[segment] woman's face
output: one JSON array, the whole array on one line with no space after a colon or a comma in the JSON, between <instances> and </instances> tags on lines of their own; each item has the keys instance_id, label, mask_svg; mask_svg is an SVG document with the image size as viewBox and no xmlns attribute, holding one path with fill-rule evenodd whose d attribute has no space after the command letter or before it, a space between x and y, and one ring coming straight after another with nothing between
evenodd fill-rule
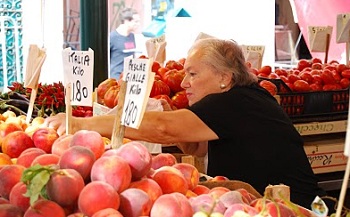
<instances>
[{"instance_id":1,"label":"woman's face","mask_svg":"<svg viewBox=\"0 0 350 217\"><path fill-rule=\"evenodd\" d=\"M213 93L220 93L224 91L224 89L220 88L220 84L227 84L223 82L223 77L221 73L215 71L212 67L207 65L202 62L200 58L201 56L200 49L193 49L189 54L186 59L184 67L185 73L185 77L180 85L186 90L187 99L188 98L190 106L197 102L206 96Z\"/></svg>"}]
</instances>

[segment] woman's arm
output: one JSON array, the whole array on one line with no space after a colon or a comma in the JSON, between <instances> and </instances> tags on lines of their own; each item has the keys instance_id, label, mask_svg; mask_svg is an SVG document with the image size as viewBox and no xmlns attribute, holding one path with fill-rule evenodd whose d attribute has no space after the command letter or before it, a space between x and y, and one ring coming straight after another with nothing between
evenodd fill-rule
<instances>
[{"instance_id":1,"label":"woman's arm","mask_svg":"<svg viewBox=\"0 0 350 217\"><path fill-rule=\"evenodd\" d=\"M139 129L137 129L126 127L125 132L125 137L134 140L140 140L154 143L167 144L182 142L193 142L213 140L218 139L218 137L204 122L188 109L180 109L173 111L161 112L151 111L145 112L141 123ZM72 133L82 129L91 130L98 132L102 135L110 138L112 134L114 123L115 115L103 115L86 118L88 117L80 118L72 118ZM45 123L46 126L54 127L61 136L65 131L65 114L59 114L52 117L46 118Z\"/></svg>"}]
</instances>

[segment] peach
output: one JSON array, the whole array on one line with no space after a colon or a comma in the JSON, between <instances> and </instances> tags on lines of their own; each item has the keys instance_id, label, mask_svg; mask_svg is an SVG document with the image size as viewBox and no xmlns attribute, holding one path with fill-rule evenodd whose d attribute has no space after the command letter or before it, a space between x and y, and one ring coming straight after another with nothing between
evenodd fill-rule
<instances>
[{"instance_id":1,"label":"peach","mask_svg":"<svg viewBox=\"0 0 350 217\"><path fill-rule=\"evenodd\" d=\"M72 134L66 134L61 136L57 139L56 139L52 145L51 152L53 154L57 154L55 155L61 156L63 152L67 150L70 146L70 143L73 136Z\"/></svg>"},{"instance_id":2,"label":"peach","mask_svg":"<svg viewBox=\"0 0 350 217\"><path fill-rule=\"evenodd\" d=\"M225 212L226 208L222 202L216 198L209 194L203 194L196 197L189 198L189 201L191 205L194 212L203 211L209 213L214 212L218 212L223 214Z\"/></svg>"},{"instance_id":3,"label":"peach","mask_svg":"<svg viewBox=\"0 0 350 217\"><path fill-rule=\"evenodd\" d=\"M10 193L9 198L10 203L17 206L22 209L23 213L24 212L29 208L30 204L30 198L23 195L27 192L27 187L25 183L21 182L19 182L15 185L14 185Z\"/></svg>"},{"instance_id":4,"label":"peach","mask_svg":"<svg viewBox=\"0 0 350 217\"><path fill-rule=\"evenodd\" d=\"M192 191L198 195L205 194L209 193L210 191L210 189L206 186L199 184L193 188Z\"/></svg>"},{"instance_id":5,"label":"peach","mask_svg":"<svg viewBox=\"0 0 350 217\"><path fill-rule=\"evenodd\" d=\"M12 132L17 131L22 131L22 128L18 125L14 123L6 123L4 122L0 124L0 146L2 143L2 141L5 136Z\"/></svg>"},{"instance_id":6,"label":"peach","mask_svg":"<svg viewBox=\"0 0 350 217\"><path fill-rule=\"evenodd\" d=\"M43 117L38 116L34 118L33 119L30 124L33 126L40 126L45 122L45 118Z\"/></svg>"},{"instance_id":7,"label":"peach","mask_svg":"<svg viewBox=\"0 0 350 217\"><path fill-rule=\"evenodd\" d=\"M243 196L243 200L247 203L249 204L250 203L257 198L257 197L252 194L247 190L244 188L239 188L235 190L241 193L240 194Z\"/></svg>"},{"instance_id":8,"label":"peach","mask_svg":"<svg viewBox=\"0 0 350 217\"><path fill-rule=\"evenodd\" d=\"M34 144L32 140L25 132L21 131L16 131L10 133L3 138L2 143L2 152L8 155L12 158L16 158L20 156L21 153L25 150L29 148L34 147Z\"/></svg>"},{"instance_id":9,"label":"peach","mask_svg":"<svg viewBox=\"0 0 350 217\"><path fill-rule=\"evenodd\" d=\"M152 161L152 156L149 152L147 148L141 143L136 141L132 141L123 145L119 148L116 151L116 155L121 157L128 162L129 165L131 169L133 181L141 178L145 176L149 171L151 167Z\"/></svg>"},{"instance_id":10,"label":"peach","mask_svg":"<svg viewBox=\"0 0 350 217\"><path fill-rule=\"evenodd\" d=\"M171 166L164 166L156 170L152 178L154 180L158 183L162 190L163 194L177 192L181 193L185 195L188 190L189 190L187 182L183 174L177 169Z\"/></svg>"},{"instance_id":11,"label":"peach","mask_svg":"<svg viewBox=\"0 0 350 217\"><path fill-rule=\"evenodd\" d=\"M212 188L211 188L209 192L209 194L218 199L219 198L225 193L231 191L231 190L225 187L221 186L217 186Z\"/></svg>"},{"instance_id":12,"label":"peach","mask_svg":"<svg viewBox=\"0 0 350 217\"><path fill-rule=\"evenodd\" d=\"M220 196L219 200L223 203L226 208L227 208L231 205L237 203L242 203L249 204L248 201L245 200L240 192L234 190L232 191L227 192Z\"/></svg>"},{"instance_id":13,"label":"peach","mask_svg":"<svg viewBox=\"0 0 350 217\"><path fill-rule=\"evenodd\" d=\"M165 217L163 216L172 217L190 217L194 214L193 210L189 201L183 194L176 192L173 193L161 195L155 202L152 207L150 214L150 216L155 217Z\"/></svg>"},{"instance_id":14,"label":"peach","mask_svg":"<svg viewBox=\"0 0 350 217\"><path fill-rule=\"evenodd\" d=\"M9 199L9 196L12 189L18 182L20 182L22 174L25 169L26 168L20 165L12 164L14 165L7 165L3 167L0 171L0 178L1 176L0 183L0 196L6 198L4 199Z\"/></svg>"},{"instance_id":15,"label":"peach","mask_svg":"<svg viewBox=\"0 0 350 217\"><path fill-rule=\"evenodd\" d=\"M2 115L4 119L5 120L9 118L10 117L16 117L16 113L14 113L14 112L10 110L6 110L3 114L2 112Z\"/></svg>"},{"instance_id":16,"label":"peach","mask_svg":"<svg viewBox=\"0 0 350 217\"><path fill-rule=\"evenodd\" d=\"M120 193L120 205L119 209L120 213L124 216L133 217L145 216L149 216L152 205L152 202L150 198L147 193L139 189L135 188L129 188Z\"/></svg>"},{"instance_id":17,"label":"peach","mask_svg":"<svg viewBox=\"0 0 350 217\"><path fill-rule=\"evenodd\" d=\"M208 180L209 181L227 181L230 179L224 176L214 176L213 178Z\"/></svg>"},{"instance_id":18,"label":"peach","mask_svg":"<svg viewBox=\"0 0 350 217\"><path fill-rule=\"evenodd\" d=\"M81 192L78 199L78 206L80 211L86 215L92 216L99 211L108 208L112 208L118 210L120 205L120 197L118 193L112 186L105 182L101 181L93 181L86 185Z\"/></svg>"},{"instance_id":19,"label":"peach","mask_svg":"<svg viewBox=\"0 0 350 217\"><path fill-rule=\"evenodd\" d=\"M0 152L0 165L7 165L12 164L11 157L8 155Z\"/></svg>"},{"instance_id":20,"label":"peach","mask_svg":"<svg viewBox=\"0 0 350 217\"><path fill-rule=\"evenodd\" d=\"M70 143L70 146L82 146L90 148L95 155L96 159L99 159L103 153L104 153L105 149L104 141L102 137L99 133L95 131L84 130L80 130L75 133L74 133Z\"/></svg>"},{"instance_id":21,"label":"peach","mask_svg":"<svg viewBox=\"0 0 350 217\"><path fill-rule=\"evenodd\" d=\"M287 216L296 216L296 213L291 209L285 205L279 202L270 202L272 203L267 203L265 207L264 208L265 210L260 214L268 214L272 217Z\"/></svg>"},{"instance_id":22,"label":"peach","mask_svg":"<svg viewBox=\"0 0 350 217\"><path fill-rule=\"evenodd\" d=\"M188 198L195 197L199 196L191 190L189 189L186 193L185 196Z\"/></svg>"},{"instance_id":23,"label":"peach","mask_svg":"<svg viewBox=\"0 0 350 217\"><path fill-rule=\"evenodd\" d=\"M92 217L123 217L123 216L118 210L111 208L108 208L101 210L95 213Z\"/></svg>"},{"instance_id":24,"label":"peach","mask_svg":"<svg viewBox=\"0 0 350 217\"><path fill-rule=\"evenodd\" d=\"M58 169L52 173L49 180L46 185L47 194L50 199L58 204L63 207L74 205L77 201L80 193L85 185L84 181L82 177L79 172L73 169Z\"/></svg>"},{"instance_id":25,"label":"peach","mask_svg":"<svg viewBox=\"0 0 350 217\"><path fill-rule=\"evenodd\" d=\"M23 216L24 213L23 212L20 208L12 204L0 204L0 217L19 217Z\"/></svg>"},{"instance_id":26,"label":"peach","mask_svg":"<svg viewBox=\"0 0 350 217\"><path fill-rule=\"evenodd\" d=\"M178 162L177 161L174 155L173 155L169 153L160 153L152 157L152 163L151 168L156 169L157 169L163 166L171 166Z\"/></svg>"},{"instance_id":27,"label":"peach","mask_svg":"<svg viewBox=\"0 0 350 217\"><path fill-rule=\"evenodd\" d=\"M92 167L95 161L95 156L93 152L88 148L81 146L75 146L68 148L65 152L64 151L60 157L58 164L61 169L74 169L79 172L82 177L86 182L90 179L90 175Z\"/></svg>"},{"instance_id":28,"label":"peach","mask_svg":"<svg viewBox=\"0 0 350 217\"><path fill-rule=\"evenodd\" d=\"M41 155L46 154L44 150L34 147L33 148L29 148L22 152L18 158L16 163L19 165L21 165L27 168L30 167L33 161L36 157Z\"/></svg>"},{"instance_id":29,"label":"peach","mask_svg":"<svg viewBox=\"0 0 350 217\"><path fill-rule=\"evenodd\" d=\"M58 165L59 160L59 156L53 154L49 154L48 153L37 156L34 160L33 159L31 166L33 166L37 164L44 166L53 165Z\"/></svg>"},{"instance_id":30,"label":"peach","mask_svg":"<svg viewBox=\"0 0 350 217\"><path fill-rule=\"evenodd\" d=\"M131 170L129 164L122 158L118 156L108 156L106 157L102 157L96 160L91 170L91 181L103 181L109 184L119 193L123 191L130 185L132 176Z\"/></svg>"},{"instance_id":31,"label":"peach","mask_svg":"<svg viewBox=\"0 0 350 217\"><path fill-rule=\"evenodd\" d=\"M234 203L229 206L224 213L224 217L230 217L234 215L237 211L244 211L242 212L249 214L247 215L254 216L256 215L260 212L257 209L247 204L243 203Z\"/></svg>"},{"instance_id":32,"label":"peach","mask_svg":"<svg viewBox=\"0 0 350 217\"><path fill-rule=\"evenodd\" d=\"M129 188L136 188L142 190L147 193L153 204L163 193L161 187L159 186L157 182L152 179L148 178L143 178L143 179L131 182L129 186Z\"/></svg>"},{"instance_id":33,"label":"peach","mask_svg":"<svg viewBox=\"0 0 350 217\"><path fill-rule=\"evenodd\" d=\"M40 128L35 131L32 136L32 140L33 140L35 146L43 150L47 153L51 153L52 146L55 140L59 138L59 136L56 130L52 128L44 127L46 128Z\"/></svg>"},{"instance_id":34,"label":"peach","mask_svg":"<svg viewBox=\"0 0 350 217\"><path fill-rule=\"evenodd\" d=\"M31 206L27 209L24 215L24 217L49 217L47 216L54 217L65 217L66 215L63 208L60 206L55 202L50 200L40 199L39 199Z\"/></svg>"},{"instance_id":35,"label":"peach","mask_svg":"<svg viewBox=\"0 0 350 217\"><path fill-rule=\"evenodd\" d=\"M184 176L188 184L189 189L191 189L191 190L195 187L196 187L199 182L200 173L196 167L190 164L186 163L177 163L173 165L173 167L179 170Z\"/></svg>"}]
</instances>

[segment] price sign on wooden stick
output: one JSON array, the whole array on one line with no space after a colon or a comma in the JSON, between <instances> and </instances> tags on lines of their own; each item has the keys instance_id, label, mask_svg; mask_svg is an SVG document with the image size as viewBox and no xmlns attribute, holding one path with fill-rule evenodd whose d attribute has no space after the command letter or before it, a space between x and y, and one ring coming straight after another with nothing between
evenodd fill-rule
<instances>
[{"instance_id":1,"label":"price sign on wooden stick","mask_svg":"<svg viewBox=\"0 0 350 217\"><path fill-rule=\"evenodd\" d=\"M38 83L41 71L41 68L46 58L46 50L40 48L36 45L30 45L29 50L26 68L26 72L25 77L24 86L28 88L31 88L31 95L28 109L26 118L26 122L29 123L31 119L35 100L37 95Z\"/></svg>"},{"instance_id":2,"label":"price sign on wooden stick","mask_svg":"<svg viewBox=\"0 0 350 217\"><path fill-rule=\"evenodd\" d=\"M252 67L258 69L260 69L262 65L262 61L264 53L265 47L266 46L258 45L243 45L241 46L247 62L250 62Z\"/></svg>"},{"instance_id":3,"label":"price sign on wooden stick","mask_svg":"<svg viewBox=\"0 0 350 217\"><path fill-rule=\"evenodd\" d=\"M350 13L346 14L341 14L337 15L337 34L336 38L337 43L346 43L346 62L345 64L349 66L350 65L349 61L350 43Z\"/></svg>"},{"instance_id":4,"label":"price sign on wooden stick","mask_svg":"<svg viewBox=\"0 0 350 217\"><path fill-rule=\"evenodd\" d=\"M94 53L92 49L90 49L87 51L81 51L71 50L71 48L67 48L63 50L62 55L64 70L64 81L66 92L65 90L66 118L66 133L70 134L71 130L72 106L92 106L93 100L93 81Z\"/></svg>"},{"instance_id":5,"label":"price sign on wooden stick","mask_svg":"<svg viewBox=\"0 0 350 217\"><path fill-rule=\"evenodd\" d=\"M122 86L121 89L122 93L119 93L119 100L121 96L123 105L122 106L118 99L118 110L122 108L120 117L120 112L117 111L116 119L115 124L126 126L138 129L144 114L150 93L154 80L155 73L151 72L152 59L126 58L124 60L124 65L123 80L126 84L126 88ZM112 138L112 148L116 148L121 145L120 141L122 141L123 133L116 133L114 132ZM124 98L122 89L125 88L125 100ZM115 127L114 131L120 131L120 128L118 129ZM117 144L117 138L114 138L118 135L119 137Z\"/></svg>"},{"instance_id":6,"label":"price sign on wooden stick","mask_svg":"<svg viewBox=\"0 0 350 217\"><path fill-rule=\"evenodd\" d=\"M333 28L332 26L309 26L308 29L308 36L310 47L311 52L324 52L325 54L325 58L324 63L327 63L328 57L329 46Z\"/></svg>"}]
</instances>

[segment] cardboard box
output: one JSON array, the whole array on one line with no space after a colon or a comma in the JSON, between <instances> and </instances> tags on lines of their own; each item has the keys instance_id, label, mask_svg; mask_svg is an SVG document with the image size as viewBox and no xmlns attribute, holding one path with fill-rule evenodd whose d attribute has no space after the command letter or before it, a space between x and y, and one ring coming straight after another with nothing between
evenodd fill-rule
<instances>
[{"instance_id":1,"label":"cardboard box","mask_svg":"<svg viewBox=\"0 0 350 217\"><path fill-rule=\"evenodd\" d=\"M344 154L344 139L334 139L332 140L325 140L309 143L305 143L304 148L312 168L315 174L324 173L334 172L339 171L345 171L347 163L347 158Z\"/></svg>"},{"instance_id":2,"label":"cardboard box","mask_svg":"<svg viewBox=\"0 0 350 217\"><path fill-rule=\"evenodd\" d=\"M308 135L327 134L343 132L346 132L347 126L347 120L340 120L336 121L315 122L304 123L294 124L295 127L300 134L300 135L304 136Z\"/></svg>"}]
</instances>

